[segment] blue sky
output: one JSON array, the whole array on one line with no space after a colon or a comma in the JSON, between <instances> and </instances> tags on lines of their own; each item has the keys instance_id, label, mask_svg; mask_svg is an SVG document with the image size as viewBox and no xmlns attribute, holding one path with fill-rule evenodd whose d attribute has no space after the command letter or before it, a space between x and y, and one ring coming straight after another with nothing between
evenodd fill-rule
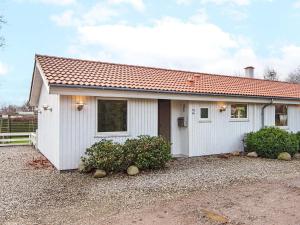
<instances>
[{"instance_id":1,"label":"blue sky","mask_svg":"<svg viewBox=\"0 0 300 225\"><path fill-rule=\"evenodd\" d=\"M6 40L6 46L0 50L0 104L20 104L28 98L35 53L52 55L91 59L114 62L154 66L224 74L241 75L245 66L251 65L256 67L256 76L261 77L266 67L275 68L279 73L282 80L300 64L300 0L292 0L169 0L163 1L145 0L15 0L0 0L0 12L5 18L7 22L1 31Z\"/></svg>"}]
</instances>

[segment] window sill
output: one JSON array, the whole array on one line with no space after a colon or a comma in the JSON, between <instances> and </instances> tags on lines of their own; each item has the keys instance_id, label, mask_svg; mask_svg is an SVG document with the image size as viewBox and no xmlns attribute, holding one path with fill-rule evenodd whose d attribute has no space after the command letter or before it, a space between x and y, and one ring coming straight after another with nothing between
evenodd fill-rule
<instances>
[{"instance_id":1,"label":"window sill","mask_svg":"<svg viewBox=\"0 0 300 225\"><path fill-rule=\"evenodd\" d=\"M278 128L285 130L289 130L289 127L287 126L275 126Z\"/></svg>"},{"instance_id":2,"label":"window sill","mask_svg":"<svg viewBox=\"0 0 300 225\"><path fill-rule=\"evenodd\" d=\"M200 118L199 123L211 123L212 121L208 119L205 119L201 120Z\"/></svg>"},{"instance_id":3,"label":"window sill","mask_svg":"<svg viewBox=\"0 0 300 225\"><path fill-rule=\"evenodd\" d=\"M103 132L99 133L96 133L95 138L106 138L121 137L127 137L129 136L128 132Z\"/></svg>"},{"instance_id":4,"label":"window sill","mask_svg":"<svg viewBox=\"0 0 300 225\"><path fill-rule=\"evenodd\" d=\"M239 118L235 119L230 119L229 122L247 122L251 121L247 118Z\"/></svg>"}]
</instances>

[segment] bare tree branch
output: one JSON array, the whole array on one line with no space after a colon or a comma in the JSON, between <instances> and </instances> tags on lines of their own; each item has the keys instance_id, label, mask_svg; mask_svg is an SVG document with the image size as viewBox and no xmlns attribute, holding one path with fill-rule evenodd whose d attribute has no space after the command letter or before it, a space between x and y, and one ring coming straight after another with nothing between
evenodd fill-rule
<instances>
[{"instance_id":1,"label":"bare tree branch","mask_svg":"<svg viewBox=\"0 0 300 225\"><path fill-rule=\"evenodd\" d=\"M288 75L287 81L291 83L300 83L300 66L297 67L297 68Z\"/></svg>"},{"instance_id":2,"label":"bare tree branch","mask_svg":"<svg viewBox=\"0 0 300 225\"><path fill-rule=\"evenodd\" d=\"M0 47L3 47L5 44L5 40L2 33L1 29L2 29L3 24L7 23L6 22L3 16L4 15L0 15Z\"/></svg>"},{"instance_id":3,"label":"bare tree branch","mask_svg":"<svg viewBox=\"0 0 300 225\"><path fill-rule=\"evenodd\" d=\"M270 80L277 81L278 79L278 75L277 71L273 68L270 67L266 67L264 74L264 79L266 80Z\"/></svg>"}]
</instances>

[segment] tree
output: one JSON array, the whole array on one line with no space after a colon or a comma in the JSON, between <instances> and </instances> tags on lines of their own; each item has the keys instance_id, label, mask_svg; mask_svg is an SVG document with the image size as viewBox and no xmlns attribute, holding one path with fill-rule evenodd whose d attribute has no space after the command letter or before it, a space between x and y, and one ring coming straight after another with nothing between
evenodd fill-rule
<instances>
[{"instance_id":1,"label":"tree","mask_svg":"<svg viewBox=\"0 0 300 225\"><path fill-rule=\"evenodd\" d=\"M294 83L300 83L300 66L297 67L297 68L288 75L287 82Z\"/></svg>"},{"instance_id":2,"label":"tree","mask_svg":"<svg viewBox=\"0 0 300 225\"><path fill-rule=\"evenodd\" d=\"M0 114L6 114L13 115L21 111L24 112L32 112L34 111L34 107L30 106L28 101L27 101L21 105L14 105L12 104L8 105L4 105L1 107L0 108Z\"/></svg>"},{"instance_id":3,"label":"tree","mask_svg":"<svg viewBox=\"0 0 300 225\"><path fill-rule=\"evenodd\" d=\"M1 14L0 16L0 47L3 47L5 43L5 39L4 38L1 30L4 23L5 25L6 21L5 21L3 16Z\"/></svg>"},{"instance_id":4,"label":"tree","mask_svg":"<svg viewBox=\"0 0 300 225\"><path fill-rule=\"evenodd\" d=\"M275 70L274 68L267 67L265 70L264 75L264 79L266 80L270 80L277 81L278 79L278 74Z\"/></svg>"}]
</instances>

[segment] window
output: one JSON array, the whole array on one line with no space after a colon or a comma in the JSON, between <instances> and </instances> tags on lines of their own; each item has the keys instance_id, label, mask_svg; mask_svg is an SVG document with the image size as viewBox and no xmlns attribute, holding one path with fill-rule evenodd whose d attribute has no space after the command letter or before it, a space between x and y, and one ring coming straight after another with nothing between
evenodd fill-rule
<instances>
[{"instance_id":1,"label":"window","mask_svg":"<svg viewBox=\"0 0 300 225\"><path fill-rule=\"evenodd\" d=\"M246 119L248 118L247 113L247 104L232 104L231 107L231 118L234 119Z\"/></svg>"},{"instance_id":2,"label":"window","mask_svg":"<svg viewBox=\"0 0 300 225\"><path fill-rule=\"evenodd\" d=\"M209 117L209 109L207 108L200 108L200 119L208 119Z\"/></svg>"},{"instance_id":3,"label":"window","mask_svg":"<svg viewBox=\"0 0 300 225\"><path fill-rule=\"evenodd\" d=\"M287 105L275 105L275 125L278 126L288 126L288 112L287 114L288 109Z\"/></svg>"},{"instance_id":4,"label":"window","mask_svg":"<svg viewBox=\"0 0 300 225\"><path fill-rule=\"evenodd\" d=\"M98 118L97 131L100 132L122 132L127 131L127 101L123 100L98 100L97 105L98 109L97 114Z\"/></svg>"}]
</instances>

